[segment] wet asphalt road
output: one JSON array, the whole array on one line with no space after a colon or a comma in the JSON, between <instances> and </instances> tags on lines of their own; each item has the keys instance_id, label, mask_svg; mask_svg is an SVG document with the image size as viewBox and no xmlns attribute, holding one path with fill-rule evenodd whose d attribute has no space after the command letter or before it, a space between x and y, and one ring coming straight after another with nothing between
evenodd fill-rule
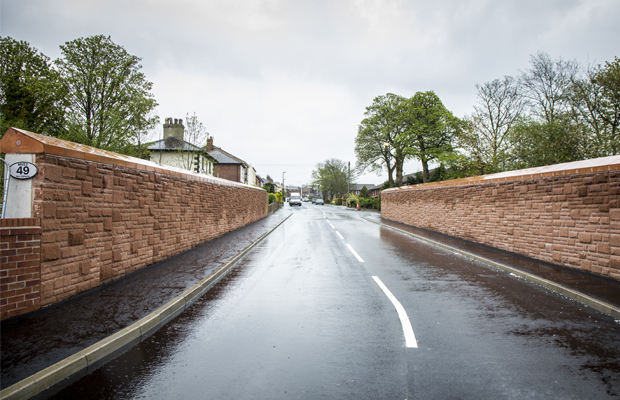
<instances>
[{"instance_id":1,"label":"wet asphalt road","mask_svg":"<svg viewBox=\"0 0 620 400\"><path fill-rule=\"evenodd\" d=\"M511 275L361 219L362 215L378 218L368 213L304 203L303 207L278 211L294 214L242 260L236 268L191 307L144 342L53 396L58 399L159 399L194 398L217 399L452 399L596 399L620 396L620 325L612 318ZM398 312L372 276L377 276L401 303L409 317L418 348L407 348Z\"/></svg>"}]
</instances>

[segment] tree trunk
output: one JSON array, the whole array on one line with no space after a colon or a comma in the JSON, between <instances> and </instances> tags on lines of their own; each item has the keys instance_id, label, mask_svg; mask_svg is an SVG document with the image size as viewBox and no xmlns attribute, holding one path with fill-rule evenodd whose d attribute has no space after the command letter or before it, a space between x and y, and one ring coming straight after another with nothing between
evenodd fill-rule
<instances>
[{"instance_id":1,"label":"tree trunk","mask_svg":"<svg viewBox=\"0 0 620 400\"><path fill-rule=\"evenodd\" d=\"M429 182L430 175L429 172L428 167L428 163L426 160L422 160L423 172L423 182L425 183Z\"/></svg>"}]
</instances>

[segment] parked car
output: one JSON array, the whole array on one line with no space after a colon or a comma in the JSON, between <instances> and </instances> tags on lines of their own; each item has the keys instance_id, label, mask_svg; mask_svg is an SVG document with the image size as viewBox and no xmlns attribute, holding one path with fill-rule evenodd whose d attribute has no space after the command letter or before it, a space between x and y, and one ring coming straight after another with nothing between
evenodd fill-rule
<instances>
[{"instance_id":1,"label":"parked car","mask_svg":"<svg viewBox=\"0 0 620 400\"><path fill-rule=\"evenodd\" d=\"M324 203L323 199L316 199L315 202L315 204L320 205L324 205Z\"/></svg>"},{"instance_id":2,"label":"parked car","mask_svg":"<svg viewBox=\"0 0 620 400\"><path fill-rule=\"evenodd\" d=\"M303 200L303 202L308 202L309 200L309 198L308 197L304 197Z\"/></svg>"}]
</instances>

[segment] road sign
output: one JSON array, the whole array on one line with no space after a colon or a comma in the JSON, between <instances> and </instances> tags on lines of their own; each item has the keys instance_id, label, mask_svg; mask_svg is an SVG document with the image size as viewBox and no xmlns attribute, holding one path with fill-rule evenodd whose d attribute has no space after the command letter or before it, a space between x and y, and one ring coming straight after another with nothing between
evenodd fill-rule
<instances>
[{"instance_id":1,"label":"road sign","mask_svg":"<svg viewBox=\"0 0 620 400\"><path fill-rule=\"evenodd\" d=\"M38 168L33 163L27 162L16 162L10 166L10 173L11 177L24 180L33 178L38 172Z\"/></svg>"}]
</instances>

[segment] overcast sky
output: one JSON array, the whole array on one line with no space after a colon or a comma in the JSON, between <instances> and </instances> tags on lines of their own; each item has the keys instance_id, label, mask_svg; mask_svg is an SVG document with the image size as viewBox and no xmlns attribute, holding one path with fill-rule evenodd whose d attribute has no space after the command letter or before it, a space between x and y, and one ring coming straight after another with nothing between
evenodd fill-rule
<instances>
[{"instance_id":1,"label":"overcast sky","mask_svg":"<svg viewBox=\"0 0 620 400\"><path fill-rule=\"evenodd\" d=\"M355 164L354 139L365 109L377 95L392 93L408 97L419 91L434 90L449 110L460 117L471 112L475 99L475 85L527 70L531 55L542 50L552 57L601 64L620 55L620 0L421 0L175 0L0 0L0 35L26 41L52 59L60 57L59 45L71 40L99 34L110 35L113 41L142 59L143 72L152 83L161 122L165 117L182 118L195 112L214 139L214 144L253 165L259 174L281 182L283 170L286 184L308 183L316 163L334 157ZM366 173L357 182L380 184L387 177ZM421 170L419 162L409 162L404 173Z\"/></svg>"}]
</instances>

